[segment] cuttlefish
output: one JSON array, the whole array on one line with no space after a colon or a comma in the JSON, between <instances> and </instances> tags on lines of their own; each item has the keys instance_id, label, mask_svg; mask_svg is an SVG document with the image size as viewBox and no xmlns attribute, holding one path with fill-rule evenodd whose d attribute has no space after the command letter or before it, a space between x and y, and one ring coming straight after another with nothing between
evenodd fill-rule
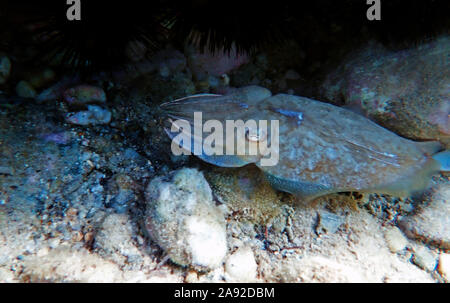
<instances>
[{"instance_id":1,"label":"cuttlefish","mask_svg":"<svg viewBox=\"0 0 450 303\"><path fill-rule=\"evenodd\" d=\"M293 194L304 200L311 200L326 194L351 191L384 193L399 196L406 196L426 188L433 174L449 170L450 151L442 149L440 142L417 142L401 137L354 112L329 104L303 97L284 94L272 95L269 90L255 85L238 89L234 94L226 95L200 94L179 99L160 105L168 118L167 134L173 139L181 132L192 131L188 126L194 127L195 113L201 113L203 121L213 120L218 121L225 125L227 121L269 121L266 129L249 124L245 126L245 133L237 136L243 138L245 145L244 150L248 152L251 147L256 147L257 152L251 154L215 153L202 151L195 153L200 159L215 165L225 167L239 167L253 163L263 171L269 182L275 189ZM186 146L179 142L180 146L193 152L195 143L204 141L210 134L197 132ZM230 141L214 142L214 148L225 151ZM264 165L262 161L269 156L278 160L275 165ZM233 144L234 152L239 147L238 138ZM276 143L274 140L274 134L278 135ZM268 148L275 147L270 150L271 156L267 152Z\"/></svg>"}]
</instances>

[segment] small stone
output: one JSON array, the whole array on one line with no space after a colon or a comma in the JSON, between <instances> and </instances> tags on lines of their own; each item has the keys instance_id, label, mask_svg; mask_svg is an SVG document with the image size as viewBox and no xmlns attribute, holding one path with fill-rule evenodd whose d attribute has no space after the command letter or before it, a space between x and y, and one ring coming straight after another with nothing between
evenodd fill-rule
<instances>
[{"instance_id":1,"label":"small stone","mask_svg":"<svg viewBox=\"0 0 450 303\"><path fill-rule=\"evenodd\" d=\"M436 257L431 253L429 249L423 246L419 246L415 251L412 260L414 264L423 269L431 272L432 270L433 272L436 267Z\"/></svg>"},{"instance_id":2,"label":"small stone","mask_svg":"<svg viewBox=\"0 0 450 303\"><path fill-rule=\"evenodd\" d=\"M229 256L226 262L225 267L226 279L230 282L254 282L256 278L257 272L257 264L255 260L253 252L250 247L246 246L240 248L235 252Z\"/></svg>"},{"instance_id":3,"label":"small stone","mask_svg":"<svg viewBox=\"0 0 450 303\"><path fill-rule=\"evenodd\" d=\"M0 166L0 175L13 175L14 173L14 171L12 167L6 166Z\"/></svg>"},{"instance_id":4,"label":"small stone","mask_svg":"<svg viewBox=\"0 0 450 303\"><path fill-rule=\"evenodd\" d=\"M79 242L83 240L83 233L80 231L76 231L72 233L72 241L77 242Z\"/></svg>"},{"instance_id":5,"label":"small stone","mask_svg":"<svg viewBox=\"0 0 450 303\"><path fill-rule=\"evenodd\" d=\"M215 205L209 185L201 172L195 169L184 168L170 174L170 177L157 177L150 182L146 190L146 198L147 206L145 224L150 236L160 247L164 249L174 263L184 266L190 266L199 271L208 271L221 266L227 251L226 228L224 215L219 207Z\"/></svg>"},{"instance_id":6,"label":"small stone","mask_svg":"<svg viewBox=\"0 0 450 303\"><path fill-rule=\"evenodd\" d=\"M448 253L441 253L439 259L438 271L445 279L450 280L450 254Z\"/></svg>"},{"instance_id":7,"label":"small stone","mask_svg":"<svg viewBox=\"0 0 450 303\"><path fill-rule=\"evenodd\" d=\"M90 125L96 125L107 124L111 121L112 115L110 111L99 106L93 105L89 105L87 111L73 112L67 114L65 118L68 123L85 126Z\"/></svg>"},{"instance_id":8,"label":"small stone","mask_svg":"<svg viewBox=\"0 0 450 303\"><path fill-rule=\"evenodd\" d=\"M384 235L389 249L392 253L397 253L401 251L408 245L408 241L401 231L396 227L391 227L386 230Z\"/></svg>"},{"instance_id":9,"label":"small stone","mask_svg":"<svg viewBox=\"0 0 450 303\"><path fill-rule=\"evenodd\" d=\"M435 189L430 199L431 200L430 204L424 207L421 211L405 217L399 222L399 226L408 237L413 239L417 239L443 249L450 249L450 204L447 202L450 201L450 186L443 184Z\"/></svg>"},{"instance_id":10,"label":"small stone","mask_svg":"<svg viewBox=\"0 0 450 303\"><path fill-rule=\"evenodd\" d=\"M13 271L10 270L2 267L0 267L0 283L8 283L17 282L15 279Z\"/></svg>"},{"instance_id":11,"label":"small stone","mask_svg":"<svg viewBox=\"0 0 450 303\"><path fill-rule=\"evenodd\" d=\"M73 220L77 218L78 212L78 210L76 208L72 207L71 206L68 210L67 208L66 215L69 219L69 220Z\"/></svg>"},{"instance_id":12,"label":"small stone","mask_svg":"<svg viewBox=\"0 0 450 303\"><path fill-rule=\"evenodd\" d=\"M61 240L58 238L52 238L48 240L49 247L53 249L57 248L60 244Z\"/></svg>"},{"instance_id":13,"label":"small stone","mask_svg":"<svg viewBox=\"0 0 450 303\"><path fill-rule=\"evenodd\" d=\"M196 271L192 270L188 272L185 278L185 282L188 283L194 283L198 282L198 273Z\"/></svg>"},{"instance_id":14,"label":"small stone","mask_svg":"<svg viewBox=\"0 0 450 303\"><path fill-rule=\"evenodd\" d=\"M316 232L318 235L325 234L332 234L336 232L339 227L343 224L345 220L342 217L328 211L323 210L319 212L318 213L318 223L316 227Z\"/></svg>"},{"instance_id":15,"label":"small stone","mask_svg":"<svg viewBox=\"0 0 450 303\"><path fill-rule=\"evenodd\" d=\"M33 74L28 80L29 84L33 87L38 89L43 87L45 86L54 80L55 76L55 72L49 68L45 69Z\"/></svg>"},{"instance_id":16,"label":"small stone","mask_svg":"<svg viewBox=\"0 0 450 303\"><path fill-rule=\"evenodd\" d=\"M92 232L87 232L84 236L84 242L88 245L92 244L92 243L94 239L94 233Z\"/></svg>"},{"instance_id":17,"label":"small stone","mask_svg":"<svg viewBox=\"0 0 450 303\"><path fill-rule=\"evenodd\" d=\"M127 263L127 266L137 266L141 257L140 252L133 240L133 227L127 215L125 214L111 214L105 218L95 238L94 248L99 254L120 264Z\"/></svg>"},{"instance_id":18,"label":"small stone","mask_svg":"<svg viewBox=\"0 0 450 303\"><path fill-rule=\"evenodd\" d=\"M16 87L16 92L19 97L28 98L35 98L37 94L34 88L27 82L23 80L19 82Z\"/></svg>"},{"instance_id":19,"label":"small stone","mask_svg":"<svg viewBox=\"0 0 450 303\"><path fill-rule=\"evenodd\" d=\"M74 87L70 88L64 91L63 95L64 101L71 105L81 105L89 103L102 103L106 102L106 95L103 89L95 86L87 85L81 85Z\"/></svg>"},{"instance_id":20,"label":"small stone","mask_svg":"<svg viewBox=\"0 0 450 303\"><path fill-rule=\"evenodd\" d=\"M3 55L4 56L0 56L0 84L4 84L7 80L9 77L11 69L11 62L9 58L7 56Z\"/></svg>"},{"instance_id":21,"label":"small stone","mask_svg":"<svg viewBox=\"0 0 450 303\"><path fill-rule=\"evenodd\" d=\"M107 207L111 207L118 213L124 213L133 202L137 199L136 197L135 190L136 186L132 178L125 174L119 174L114 176L109 183L110 195L105 203Z\"/></svg>"}]
</instances>

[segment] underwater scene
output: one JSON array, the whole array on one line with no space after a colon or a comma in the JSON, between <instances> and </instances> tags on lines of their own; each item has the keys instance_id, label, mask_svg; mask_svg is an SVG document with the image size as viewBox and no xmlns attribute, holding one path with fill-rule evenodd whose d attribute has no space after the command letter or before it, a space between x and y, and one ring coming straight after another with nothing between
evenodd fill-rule
<instances>
[{"instance_id":1,"label":"underwater scene","mask_svg":"<svg viewBox=\"0 0 450 303\"><path fill-rule=\"evenodd\" d=\"M64 0L4 0L0 2L0 283L84 282L212 283L336 283L448 283L450 279L450 4L447 0L426 1L374 0L261 1L167 0L144 1ZM194 293L177 294L191 298Z\"/></svg>"}]
</instances>

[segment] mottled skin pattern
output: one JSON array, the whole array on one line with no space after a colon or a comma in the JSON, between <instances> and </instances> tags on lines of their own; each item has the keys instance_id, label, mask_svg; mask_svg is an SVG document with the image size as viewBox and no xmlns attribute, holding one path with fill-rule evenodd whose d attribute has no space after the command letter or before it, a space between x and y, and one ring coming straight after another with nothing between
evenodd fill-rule
<instances>
[{"instance_id":1,"label":"mottled skin pattern","mask_svg":"<svg viewBox=\"0 0 450 303\"><path fill-rule=\"evenodd\" d=\"M251 86L242 89L235 94L228 96L207 95L191 97L177 101L167 103L162 106L172 120L185 119L192 123L193 111L203 112L203 120L214 119L224 122L228 120L279 120L280 131L279 144L279 163L274 166L262 166L260 162L261 156L225 156L209 157L205 155L200 156L203 160L221 166L242 166L253 162L265 172L270 183L277 189L295 194L306 200L310 200L325 194L346 191L376 192L403 195L426 188L431 175L439 171L439 163L430 157L441 149L439 142L415 142L401 137L379 126L366 118L351 111L328 104L302 97L280 94L272 97L269 91L261 87ZM169 136L174 137L173 133L168 132ZM298 112L301 118L295 118Z\"/></svg>"}]
</instances>

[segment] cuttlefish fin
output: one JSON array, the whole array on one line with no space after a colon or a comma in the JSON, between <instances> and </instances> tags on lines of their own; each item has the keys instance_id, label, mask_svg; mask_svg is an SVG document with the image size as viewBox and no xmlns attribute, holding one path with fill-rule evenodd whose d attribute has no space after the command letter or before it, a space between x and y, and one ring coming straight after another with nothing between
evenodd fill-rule
<instances>
[{"instance_id":1,"label":"cuttlefish fin","mask_svg":"<svg viewBox=\"0 0 450 303\"><path fill-rule=\"evenodd\" d=\"M309 182L285 179L286 178L277 177L272 174L265 172L266 178L272 187L280 191L287 192L292 194L296 196L305 201L310 201L318 197L331 193L335 191L322 185Z\"/></svg>"}]
</instances>

